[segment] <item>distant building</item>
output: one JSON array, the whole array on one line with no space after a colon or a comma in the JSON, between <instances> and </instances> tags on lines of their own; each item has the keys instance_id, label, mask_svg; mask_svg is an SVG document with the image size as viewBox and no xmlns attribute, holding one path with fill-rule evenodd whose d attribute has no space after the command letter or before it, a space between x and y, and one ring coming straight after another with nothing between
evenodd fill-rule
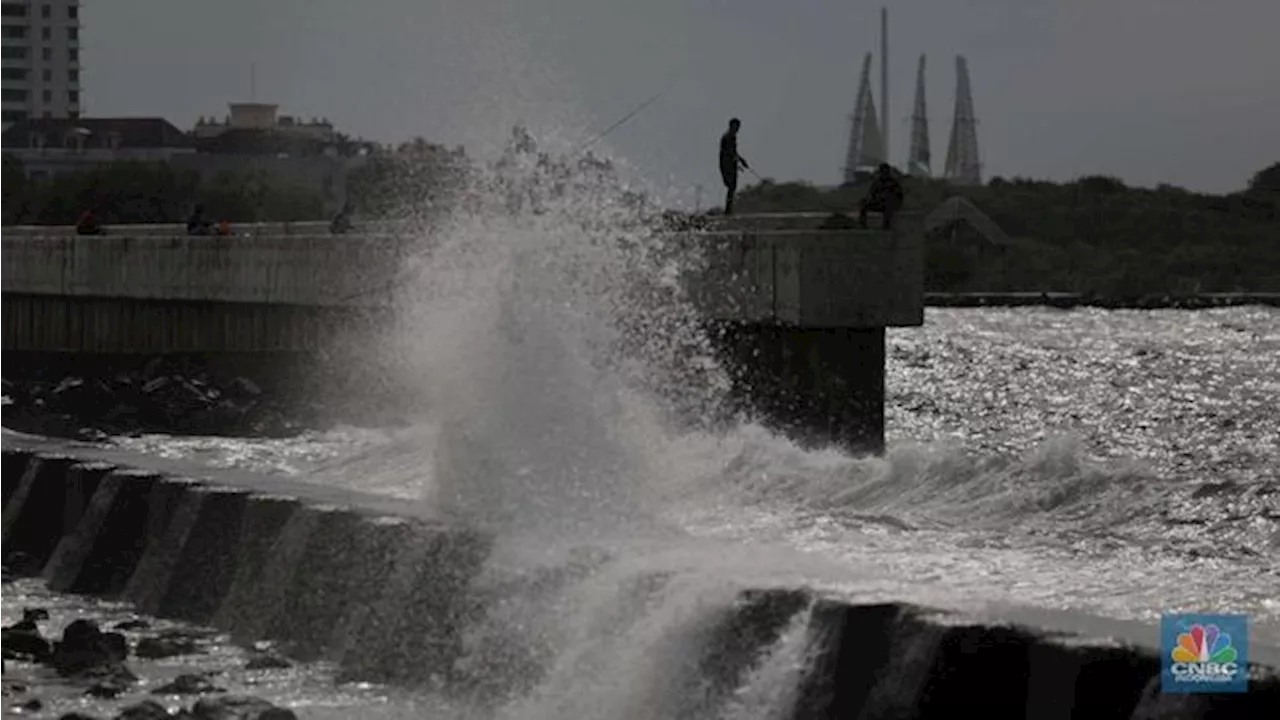
<instances>
[{"instance_id":1,"label":"distant building","mask_svg":"<svg viewBox=\"0 0 1280 720\"><path fill-rule=\"evenodd\" d=\"M119 161L156 161L194 172L207 182L226 175L259 175L281 185L294 187L322 197L327 213L336 212L346 201L348 171L368 161L366 155L374 149L370 143L352 141L334 130L328 121L300 122L288 116L277 116L276 105L252 103L231 104L231 113L225 122L201 120L192 132L185 132L162 118L29 118L9 124L1 136L4 154L20 160L28 177L42 177L88 169L98 164Z\"/></svg>"},{"instance_id":2,"label":"distant building","mask_svg":"<svg viewBox=\"0 0 1280 720\"><path fill-rule=\"evenodd\" d=\"M48 0L41 2L6 0L0 4L3 36L3 125L6 129L12 123L33 118L76 119L82 112L81 87L79 2L72 0Z\"/></svg>"},{"instance_id":3,"label":"distant building","mask_svg":"<svg viewBox=\"0 0 1280 720\"><path fill-rule=\"evenodd\" d=\"M365 155L372 149L368 143L354 142L337 131L327 119L312 119L308 121L278 113L278 105L266 103L229 103L229 115L222 120L200 117L191 133L197 155L174 159L176 165L196 171L208 181L226 172L262 174L279 183L307 190L323 198L327 212L334 212L346 202L346 174L366 161Z\"/></svg>"},{"instance_id":4,"label":"distant building","mask_svg":"<svg viewBox=\"0 0 1280 720\"><path fill-rule=\"evenodd\" d=\"M199 118L192 134L197 140L206 141L228 135L244 136L251 134L287 140L311 141L318 144L332 143L338 138L333 126L327 119L312 119L307 121L288 115L278 115L278 105L263 103L230 103L228 115L220 122L213 118Z\"/></svg>"},{"instance_id":5,"label":"distant building","mask_svg":"<svg viewBox=\"0 0 1280 720\"><path fill-rule=\"evenodd\" d=\"M196 150L190 136L163 118L37 118L12 123L0 136L5 154L20 159L28 176L38 177L85 169L97 164L124 160L169 162L177 155L194 155Z\"/></svg>"}]
</instances>

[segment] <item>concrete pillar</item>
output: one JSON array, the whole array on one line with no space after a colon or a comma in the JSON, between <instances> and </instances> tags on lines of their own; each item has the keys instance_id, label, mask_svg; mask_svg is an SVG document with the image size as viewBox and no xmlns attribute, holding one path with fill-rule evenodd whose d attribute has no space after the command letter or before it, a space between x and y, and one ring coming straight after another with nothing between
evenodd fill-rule
<instances>
[{"instance_id":1,"label":"concrete pillar","mask_svg":"<svg viewBox=\"0 0 1280 720\"><path fill-rule=\"evenodd\" d=\"M806 328L768 323L731 324L723 330L723 356L732 369L736 396L741 407L752 409L763 420L808 447L833 445L854 453L881 453L884 449L884 385L885 351L884 328Z\"/></svg>"},{"instance_id":2,"label":"concrete pillar","mask_svg":"<svg viewBox=\"0 0 1280 720\"><path fill-rule=\"evenodd\" d=\"M799 329L788 330L788 341L804 349L803 364L795 370L804 385L806 401L802 408L804 423L815 443L836 445L851 452L880 454L884 449L884 398L885 343L884 328L860 329L851 328L819 329Z\"/></svg>"}]
</instances>

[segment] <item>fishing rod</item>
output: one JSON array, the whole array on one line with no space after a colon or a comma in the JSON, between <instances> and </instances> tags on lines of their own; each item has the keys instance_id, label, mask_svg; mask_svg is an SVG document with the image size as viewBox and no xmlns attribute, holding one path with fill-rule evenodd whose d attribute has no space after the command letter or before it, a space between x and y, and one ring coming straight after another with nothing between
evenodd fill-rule
<instances>
[{"instance_id":1,"label":"fishing rod","mask_svg":"<svg viewBox=\"0 0 1280 720\"><path fill-rule=\"evenodd\" d=\"M623 125L659 99L667 92L667 88L653 95L621 118L616 122L576 149L577 152L587 149L612 132Z\"/></svg>"},{"instance_id":2,"label":"fishing rod","mask_svg":"<svg viewBox=\"0 0 1280 720\"><path fill-rule=\"evenodd\" d=\"M645 100L612 124L592 138L575 149L575 152L580 152L590 147L617 129L624 125L670 91L676 82L692 62L688 61L673 72L662 89Z\"/></svg>"}]
</instances>

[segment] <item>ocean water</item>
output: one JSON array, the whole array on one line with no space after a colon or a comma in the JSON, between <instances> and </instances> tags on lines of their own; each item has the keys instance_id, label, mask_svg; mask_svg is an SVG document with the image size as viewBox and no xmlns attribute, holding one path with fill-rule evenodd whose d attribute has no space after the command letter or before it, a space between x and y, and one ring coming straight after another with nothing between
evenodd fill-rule
<instances>
[{"instance_id":1,"label":"ocean water","mask_svg":"<svg viewBox=\"0 0 1280 720\"><path fill-rule=\"evenodd\" d=\"M343 428L287 440L146 437L113 440L135 450L394 495L425 516L447 517L488 530L496 544L474 587L492 600L467 629L462 667L480 690L459 718L770 718L785 715L809 651L802 610L726 702L710 702L695 672L714 627L743 587L811 586L870 600L902 600L953 608L1016 604L1149 620L1166 610L1247 611L1255 639L1280 644L1280 351L1280 313L1252 308L1190 312L1109 312L1086 310L929 310L925 326L888 332L889 449L884 457L854 457L832 450L806 450L749 421L699 431L674 418L718 406L725 383L679 278L699 262L695 246L674 247L652 231L654 214L633 202L629 185L597 164L563 165L518 149L473 180L462 209L432 228L396 289L396 322L361 350L382 357L387 378L416 412L397 428Z\"/></svg>"},{"instance_id":2,"label":"ocean water","mask_svg":"<svg viewBox=\"0 0 1280 720\"><path fill-rule=\"evenodd\" d=\"M882 458L853 458L839 452L803 450L759 425L745 425L720 433L664 436L664 465L684 469L667 514L696 536L780 543L848 565L850 590L896 592L949 604L1013 601L1149 620L1168 609L1249 611L1260 634L1280 639L1280 311L1261 306L1198 311L1135 311L1028 309L928 309L924 327L892 329L887 335L888 453ZM348 486L418 500L429 491L440 427L426 423L396 430L345 428L283 440L165 437L118 438L115 443L146 452Z\"/></svg>"}]
</instances>

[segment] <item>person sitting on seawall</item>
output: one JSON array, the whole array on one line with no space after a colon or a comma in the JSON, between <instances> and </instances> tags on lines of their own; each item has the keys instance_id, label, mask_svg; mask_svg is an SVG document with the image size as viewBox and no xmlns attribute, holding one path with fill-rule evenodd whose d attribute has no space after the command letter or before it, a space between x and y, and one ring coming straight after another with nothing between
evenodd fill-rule
<instances>
[{"instance_id":1,"label":"person sitting on seawall","mask_svg":"<svg viewBox=\"0 0 1280 720\"><path fill-rule=\"evenodd\" d=\"M354 227L351 218L354 208L352 203L348 200L344 205L340 212L331 220L330 229L331 234L343 234L349 231Z\"/></svg>"},{"instance_id":2,"label":"person sitting on seawall","mask_svg":"<svg viewBox=\"0 0 1280 720\"><path fill-rule=\"evenodd\" d=\"M863 229L867 227L867 216L869 211L879 211L883 217L883 229L891 229L893 218L903 205L904 199L904 188L894 175L893 169L887 164L881 163L861 204L858 222Z\"/></svg>"},{"instance_id":3,"label":"person sitting on seawall","mask_svg":"<svg viewBox=\"0 0 1280 720\"><path fill-rule=\"evenodd\" d=\"M187 222L187 235L207 235L211 234L212 228L212 224L205 218L203 205L197 204Z\"/></svg>"},{"instance_id":4,"label":"person sitting on seawall","mask_svg":"<svg viewBox=\"0 0 1280 720\"><path fill-rule=\"evenodd\" d=\"M100 235L105 234L104 229L98 221L92 210L86 210L80 217L75 225L77 235Z\"/></svg>"}]
</instances>

